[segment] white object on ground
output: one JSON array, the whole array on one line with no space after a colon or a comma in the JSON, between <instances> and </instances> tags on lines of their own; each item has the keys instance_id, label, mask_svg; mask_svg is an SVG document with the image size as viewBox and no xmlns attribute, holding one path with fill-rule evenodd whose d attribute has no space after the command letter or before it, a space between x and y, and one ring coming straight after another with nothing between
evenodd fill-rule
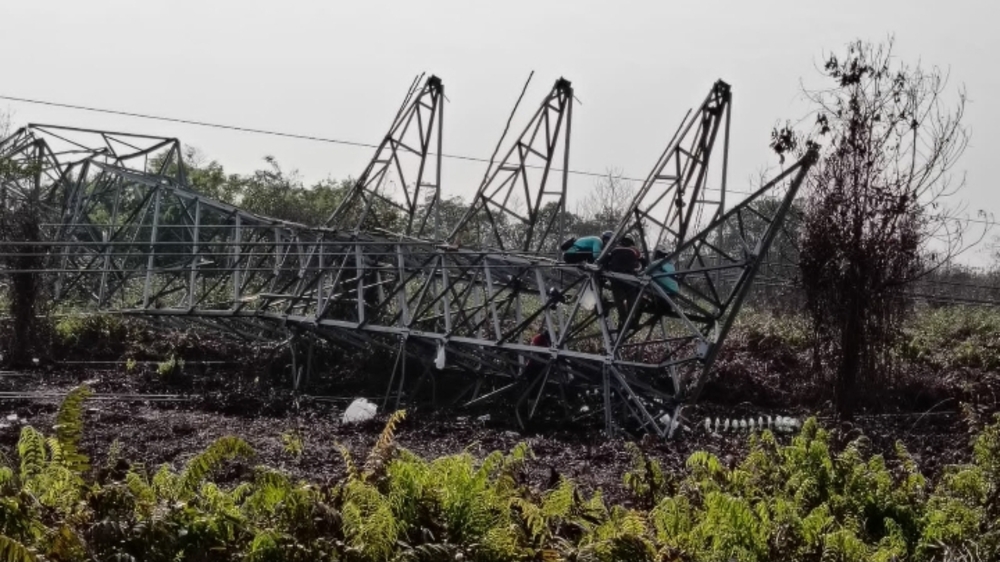
<instances>
[{"instance_id":1,"label":"white object on ground","mask_svg":"<svg viewBox=\"0 0 1000 562\"><path fill-rule=\"evenodd\" d=\"M446 365L446 360L445 347L439 343L437 350L437 354L435 360L435 367L439 370L443 370Z\"/></svg>"},{"instance_id":2,"label":"white object on ground","mask_svg":"<svg viewBox=\"0 0 1000 562\"><path fill-rule=\"evenodd\" d=\"M584 308L588 310L594 310L597 306L597 297L593 290L588 286L584 291L580 301L580 305Z\"/></svg>"},{"instance_id":3,"label":"white object on ground","mask_svg":"<svg viewBox=\"0 0 1000 562\"><path fill-rule=\"evenodd\" d=\"M364 398L358 398L351 403L343 414L342 423L347 424L367 421L374 418L378 407Z\"/></svg>"}]
</instances>

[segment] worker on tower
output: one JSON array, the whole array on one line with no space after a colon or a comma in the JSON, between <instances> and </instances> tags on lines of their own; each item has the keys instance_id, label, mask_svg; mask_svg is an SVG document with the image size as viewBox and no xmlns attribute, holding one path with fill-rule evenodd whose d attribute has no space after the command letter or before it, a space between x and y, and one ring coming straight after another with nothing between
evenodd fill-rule
<instances>
[{"instance_id":1,"label":"worker on tower","mask_svg":"<svg viewBox=\"0 0 1000 562\"><path fill-rule=\"evenodd\" d=\"M580 238L572 238L563 243L561 248L564 252L563 259L566 263L572 264L583 263L593 263L595 259L599 256L603 248L613 236L613 232L607 230L600 237L594 236L588 236Z\"/></svg>"},{"instance_id":2,"label":"worker on tower","mask_svg":"<svg viewBox=\"0 0 1000 562\"><path fill-rule=\"evenodd\" d=\"M666 251L659 249L655 249L652 262L657 264L648 271L653 282L671 298L679 292L679 285L675 277L676 271L674 261L664 260L668 255ZM642 309L649 312L657 317L666 316L676 317L676 313L666 301L661 298L660 293L651 287L643 295Z\"/></svg>"},{"instance_id":3,"label":"worker on tower","mask_svg":"<svg viewBox=\"0 0 1000 562\"><path fill-rule=\"evenodd\" d=\"M630 275L635 275L645 262L631 237L625 236L620 240L619 244L615 247L602 258L600 264L606 271ZM623 327L629 313L632 309L638 294L638 289L636 285L620 279L610 278L610 283L612 295L619 319L619 328Z\"/></svg>"},{"instance_id":4,"label":"worker on tower","mask_svg":"<svg viewBox=\"0 0 1000 562\"><path fill-rule=\"evenodd\" d=\"M669 296L679 292L679 286L674 276L676 270L672 261L666 260L654 269L651 273L653 279ZM653 257L654 262L665 259L668 255L663 249L655 249Z\"/></svg>"},{"instance_id":5,"label":"worker on tower","mask_svg":"<svg viewBox=\"0 0 1000 562\"><path fill-rule=\"evenodd\" d=\"M528 357L523 373L524 378L529 381L532 381L542 373L546 364ZM536 334L530 341L531 346L547 348L551 347L552 343L547 331L543 330L539 330Z\"/></svg>"}]
</instances>

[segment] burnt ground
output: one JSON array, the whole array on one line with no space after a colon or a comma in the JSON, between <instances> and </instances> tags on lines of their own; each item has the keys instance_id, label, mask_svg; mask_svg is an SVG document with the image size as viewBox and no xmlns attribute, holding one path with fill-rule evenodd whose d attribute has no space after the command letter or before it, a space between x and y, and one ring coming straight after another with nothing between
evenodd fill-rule
<instances>
[{"instance_id":1,"label":"burnt ground","mask_svg":"<svg viewBox=\"0 0 1000 562\"><path fill-rule=\"evenodd\" d=\"M296 477L318 482L339 477L345 469L337 443L363 459L384 425L385 413L368 423L344 426L338 421L353 396L382 396L394 358L382 355L317 349L313 372L335 374L309 381L305 392L325 400L290 394L287 348L248 348L208 334L191 332L155 332L138 323L97 319L77 330L68 343L49 346L39 367L22 373L0 373L0 392L44 392L58 397L0 398L0 452L13 453L23 423L49 432L59 403L58 396L83 382L100 394L179 394L180 402L92 399L87 404L83 445L96 467L103 463L113 442L118 441L124 458L153 468L165 462L178 466L219 437L235 434L250 443L258 453L255 463L284 468ZM685 412L695 427L666 442L643 440L640 447L673 474L680 474L690 453L706 449L727 463L735 463L747 452L747 433L712 435L699 426L704 417L740 418L776 415L819 418L840 444L863 433L871 439L872 451L891 457L897 440L904 444L928 476L933 477L945 466L970 459L970 432L959 404L970 404L983 415L996 411L1000 374L983 370L911 367L896 385L879 393L865 393L854 425L836 424L832 410L830 384L817 375L808 350L791 348L783 342L734 332L716 365L717 378L706 386L698 405ZM483 412L451 412L416 408L397 429L397 444L427 458L467 451L479 458L495 450L506 451L525 441L537 457L530 465L535 484L543 487L561 473L588 489L601 488L611 501L624 500L621 478L632 462L623 440L605 437L598 419L583 419L569 424L546 421L525 432L493 412L489 422L477 418ZM184 368L169 374L158 374L156 362L173 355L189 361ZM283 435L292 432L300 434L304 451L298 459L286 452ZM59 358L63 365L46 364L46 358ZM127 370L124 359L140 361ZM120 362L95 366L94 361ZM4 420L14 413L17 421Z\"/></svg>"},{"instance_id":2,"label":"burnt ground","mask_svg":"<svg viewBox=\"0 0 1000 562\"><path fill-rule=\"evenodd\" d=\"M95 466L102 465L113 442L119 441L124 458L154 468L163 463L179 465L221 436L236 435L248 441L259 454L254 462L282 468L299 478L322 482L342 475L345 467L336 444L344 444L356 457L364 458L383 427L385 415L363 424L342 425L339 418L350 399L323 401L293 396L277 387L240 373L241 367L202 372L200 378L211 381L209 389L188 379L171 382L155 374L155 366L136 369L141 373L125 374L123 365L110 370L76 369L42 370L17 376L0 376L0 391L63 393L83 382L99 393L177 393L179 388L197 389L176 402L106 400L94 399L87 403L83 446ZM555 481L556 474L570 477L586 489L601 489L610 501L626 501L621 479L632 463L623 439L608 439L594 422L522 432L507 421L486 421L458 412L428 412L416 410L397 429L397 444L427 458L467 451L479 458L495 450L508 451L520 442L527 442L537 458L530 464L533 481L542 488ZM710 385L703 401L689 412L690 419L777 415L818 416L841 443L862 433L872 439L873 451L891 454L896 440L902 441L930 477L944 466L969 460L969 429L948 397L938 408L913 412L899 411L860 416L853 427L835 424L825 405L793 406L804 392L781 389L790 383L769 381L767 373L776 373L774 365L754 368L740 365L738 349L722 362L721 370L731 370L728 386ZM699 426L668 442L641 441L642 448L671 472L680 473L689 454L705 449L731 465L740 459L747 449L747 434L711 435ZM48 432L58 407L58 398L0 399L0 450L14 451L20 426L25 423ZM302 438L303 452L297 459L286 451L282 435L295 431ZM5 415L17 414L17 421L4 421Z\"/></svg>"}]
</instances>

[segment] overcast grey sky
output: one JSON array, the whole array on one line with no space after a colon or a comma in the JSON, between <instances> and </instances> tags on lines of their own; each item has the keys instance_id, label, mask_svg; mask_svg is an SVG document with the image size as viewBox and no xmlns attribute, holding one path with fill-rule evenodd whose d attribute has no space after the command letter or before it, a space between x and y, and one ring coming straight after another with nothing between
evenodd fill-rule
<instances>
[{"instance_id":1,"label":"overcast grey sky","mask_svg":"<svg viewBox=\"0 0 1000 562\"><path fill-rule=\"evenodd\" d=\"M374 143L381 139L412 77L423 71L442 77L449 102L445 111L445 152L489 157L527 74L536 72L524 106L533 109L560 75L572 81L581 104L574 109L571 168L601 172L612 165L640 178L646 174L688 108L699 104L716 78L730 82L734 92L730 188L745 191L750 177L777 163L767 148L771 128L778 120L799 117L805 109L797 97L800 79L816 84L815 66L826 52L839 51L853 38L880 40L894 33L899 58L950 68L953 86L966 85L970 98L967 119L973 141L960 166L968 175L968 187L961 195L969 211L1000 212L1000 199L990 174L1000 143L1000 85L996 5L985 0L899 0L819 2L802 0L712 1L509 1L498 3L452 0L381 2L215 0L131 1L6 1L0 16L3 69L0 94ZM372 152L368 150L0 101L0 109L12 112L15 123L37 122L176 136L234 171L247 172L261 165L263 155L275 155L286 169L298 169L307 180L360 174ZM444 195L470 195L481 178L485 164L445 161ZM594 179L571 177L571 198L590 189Z\"/></svg>"}]
</instances>

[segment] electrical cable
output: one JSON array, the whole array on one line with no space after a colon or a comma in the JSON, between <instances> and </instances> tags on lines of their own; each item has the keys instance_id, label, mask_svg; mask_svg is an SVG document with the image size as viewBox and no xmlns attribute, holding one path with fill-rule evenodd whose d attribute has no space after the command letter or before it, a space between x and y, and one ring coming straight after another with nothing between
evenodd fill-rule
<instances>
[{"instance_id":1,"label":"electrical cable","mask_svg":"<svg viewBox=\"0 0 1000 562\"><path fill-rule=\"evenodd\" d=\"M203 121L162 116L57 102L4 95L0 95L0 99L16 102L107 114L227 130L332 144L356 147L377 149L379 145L358 141L352 141L318 136L284 132L241 126L212 123ZM464 155L441 153L443 158L489 164L491 159ZM604 177L608 174L582 170L553 168L549 171L559 172L588 177ZM969 223L985 224L993 226L996 222L987 220L939 215L938 218ZM645 179L623 176L619 176L621 180L643 183ZM753 191L742 191L729 189L728 193L740 195L752 195ZM544 166L524 164L526 168L544 169ZM430 155L438 155L433 152L429 152ZM713 188L705 189L718 190Z\"/></svg>"}]
</instances>

